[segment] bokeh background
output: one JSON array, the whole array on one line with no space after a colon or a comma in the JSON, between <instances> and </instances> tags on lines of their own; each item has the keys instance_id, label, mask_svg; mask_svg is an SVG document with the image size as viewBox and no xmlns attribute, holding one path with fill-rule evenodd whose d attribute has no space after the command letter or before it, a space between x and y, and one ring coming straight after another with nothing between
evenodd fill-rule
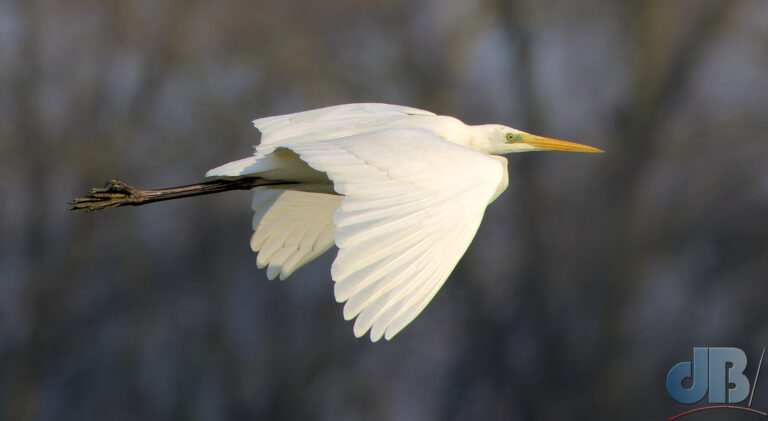
<instances>
[{"instance_id":1,"label":"bokeh background","mask_svg":"<svg viewBox=\"0 0 768 421\"><path fill-rule=\"evenodd\" d=\"M389 0L385 2L334 1L0 0L0 420L249 420L266 419L401 420L538 419L661 420L691 407L675 404L664 388L666 372L677 362L691 359L692 346L737 346L748 354L750 379L768 335L768 4L763 0ZM468 253L428 308L390 343L355 338L332 294L331 251L284 282L267 281L250 250L250 193L243 192L86 214L69 213L66 202L113 177L147 189L199 182L207 169L250 154L259 134L248 124L253 118L348 102L387 102L420 107L475 123L497 122L544 135L592 144L608 151L602 156L556 153L510 155L510 189L491 206ZM768 385L758 385L753 407L768 410Z\"/></svg>"}]
</instances>

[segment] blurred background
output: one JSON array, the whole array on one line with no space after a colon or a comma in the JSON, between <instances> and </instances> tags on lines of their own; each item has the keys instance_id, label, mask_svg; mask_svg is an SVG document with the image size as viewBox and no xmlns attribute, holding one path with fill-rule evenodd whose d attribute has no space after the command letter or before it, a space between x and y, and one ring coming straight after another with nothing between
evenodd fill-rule
<instances>
[{"instance_id":1,"label":"blurred background","mask_svg":"<svg viewBox=\"0 0 768 421\"><path fill-rule=\"evenodd\" d=\"M768 13L765 0L427 0L351 1L0 0L0 420L224 420L287 419L380 420L559 419L661 420L692 407L675 403L665 391L665 374L675 363L691 359L693 346L736 346L747 352L750 380L768 335ZM493 122L606 149L603 156L551 153L510 155L510 188L489 209L474 242L451 277L422 315L389 343L355 338L332 294L331 251L284 282L268 282L250 250L250 192L241 192L84 214L69 213L66 202L115 177L148 189L200 182L206 169L249 155L259 136L249 123L253 118L348 102L387 102L423 108L475 124ZM768 410L768 385L758 386L752 407Z\"/></svg>"}]
</instances>

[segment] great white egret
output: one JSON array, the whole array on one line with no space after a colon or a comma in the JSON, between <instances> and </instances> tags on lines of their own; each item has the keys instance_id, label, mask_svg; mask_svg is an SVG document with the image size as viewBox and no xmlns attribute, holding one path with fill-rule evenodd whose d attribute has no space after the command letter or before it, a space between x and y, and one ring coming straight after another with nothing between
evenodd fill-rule
<instances>
[{"instance_id":1,"label":"great white egret","mask_svg":"<svg viewBox=\"0 0 768 421\"><path fill-rule=\"evenodd\" d=\"M95 210L110 207L137 204L236 189L253 189L253 233L250 243L259 268L267 267L267 277L283 279L336 244L338 252L330 270L337 302L346 302L342 311L346 320L355 318L354 333L358 338L370 330L370 340L391 339L424 309L450 274L475 235L487 205L494 201L508 186L507 160L497 154L545 150L580 152L603 152L590 146L542 137L499 124L467 125L457 119L412 107L360 102L253 120L262 137L253 155L209 170L206 175L217 179L212 182L161 190L137 190L115 179L103 189L93 189L87 197L73 200L73 209Z\"/></svg>"}]
</instances>

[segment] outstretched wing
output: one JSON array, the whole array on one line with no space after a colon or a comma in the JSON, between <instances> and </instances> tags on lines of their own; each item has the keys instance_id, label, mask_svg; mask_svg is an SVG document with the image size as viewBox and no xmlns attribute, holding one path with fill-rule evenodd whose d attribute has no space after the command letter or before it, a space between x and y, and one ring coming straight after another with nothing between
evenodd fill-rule
<instances>
[{"instance_id":1,"label":"outstretched wing","mask_svg":"<svg viewBox=\"0 0 768 421\"><path fill-rule=\"evenodd\" d=\"M418 315L437 292L464 253L475 234L487 205L493 198L506 173L503 164L492 157L446 141L425 130L413 129L390 129L323 141L284 145L315 169L326 173L333 183L336 191L344 196L333 217L336 226L335 243L340 248L331 270L335 285L335 297L340 302L346 301L343 314L347 320L357 317L354 327L355 336L361 336L371 329L371 340L390 339Z\"/></svg>"}]
</instances>

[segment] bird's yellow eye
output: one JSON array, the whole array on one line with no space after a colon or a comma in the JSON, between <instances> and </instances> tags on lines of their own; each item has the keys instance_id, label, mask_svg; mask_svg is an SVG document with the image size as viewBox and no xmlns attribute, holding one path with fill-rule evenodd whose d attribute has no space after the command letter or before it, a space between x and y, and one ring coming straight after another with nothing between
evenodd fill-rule
<instances>
[{"instance_id":1,"label":"bird's yellow eye","mask_svg":"<svg viewBox=\"0 0 768 421\"><path fill-rule=\"evenodd\" d=\"M507 142L511 143L516 141L516 136L514 133L510 133L506 135Z\"/></svg>"}]
</instances>

